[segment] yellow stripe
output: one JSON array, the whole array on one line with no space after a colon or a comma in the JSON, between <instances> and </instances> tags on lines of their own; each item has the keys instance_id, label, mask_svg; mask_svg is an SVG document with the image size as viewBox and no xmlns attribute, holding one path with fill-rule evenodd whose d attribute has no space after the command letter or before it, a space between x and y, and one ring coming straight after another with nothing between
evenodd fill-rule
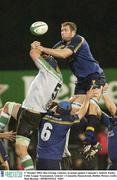
<instances>
[{"instance_id":1,"label":"yellow stripe","mask_svg":"<svg viewBox=\"0 0 117 180\"><path fill-rule=\"evenodd\" d=\"M75 123L79 123L80 121L81 120L76 120L71 122L67 121L59 121L48 118L49 117L44 117L44 121L45 120L56 123L57 124L70 125Z\"/></svg>"},{"instance_id":2,"label":"yellow stripe","mask_svg":"<svg viewBox=\"0 0 117 180\"><path fill-rule=\"evenodd\" d=\"M88 130L93 131L94 133L95 129L93 127L89 126L85 129Z\"/></svg>"},{"instance_id":3,"label":"yellow stripe","mask_svg":"<svg viewBox=\"0 0 117 180\"><path fill-rule=\"evenodd\" d=\"M73 123L80 123L80 119L73 121Z\"/></svg>"},{"instance_id":4,"label":"yellow stripe","mask_svg":"<svg viewBox=\"0 0 117 180\"><path fill-rule=\"evenodd\" d=\"M75 53L79 48L80 48L84 41L84 38L80 36L82 40L81 41L78 45L74 50Z\"/></svg>"},{"instance_id":5,"label":"yellow stripe","mask_svg":"<svg viewBox=\"0 0 117 180\"><path fill-rule=\"evenodd\" d=\"M65 47L65 45L61 45L55 48L56 49L61 49Z\"/></svg>"}]
</instances>

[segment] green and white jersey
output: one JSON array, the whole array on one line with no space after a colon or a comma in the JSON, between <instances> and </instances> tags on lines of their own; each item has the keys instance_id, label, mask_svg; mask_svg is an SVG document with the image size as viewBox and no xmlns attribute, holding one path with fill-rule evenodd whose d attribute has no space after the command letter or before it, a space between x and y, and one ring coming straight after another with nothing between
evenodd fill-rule
<instances>
[{"instance_id":1,"label":"green and white jersey","mask_svg":"<svg viewBox=\"0 0 117 180\"><path fill-rule=\"evenodd\" d=\"M38 113L45 113L47 110L47 106L49 102L55 98L63 83L63 80L62 75L59 69L55 59L51 57L47 59L47 62L44 58L40 57L39 58L35 60L35 63L38 68L39 68L39 72L38 73L32 82L30 86L26 97L24 101L23 102L22 107L26 109L32 110Z\"/></svg>"}]
</instances>

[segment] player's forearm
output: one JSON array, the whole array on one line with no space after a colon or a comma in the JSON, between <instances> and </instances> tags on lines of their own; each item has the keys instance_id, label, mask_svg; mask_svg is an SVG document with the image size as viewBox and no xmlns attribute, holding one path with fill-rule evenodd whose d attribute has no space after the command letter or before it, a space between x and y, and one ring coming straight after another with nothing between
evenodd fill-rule
<instances>
[{"instance_id":1,"label":"player's forearm","mask_svg":"<svg viewBox=\"0 0 117 180\"><path fill-rule=\"evenodd\" d=\"M77 114L78 114L79 118L82 119L85 115L87 112L89 105L89 101L90 99L86 96L82 105L80 109Z\"/></svg>"},{"instance_id":2,"label":"player's forearm","mask_svg":"<svg viewBox=\"0 0 117 180\"><path fill-rule=\"evenodd\" d=\"M72 51L69 49L55 49L47 48L43 47L42 49L42 53L43 51L44 53L52 56L56 58L60 58L64 59L70 56L71 54L72 56Z\"/></svg>"},{"instance_id":3,"label":"player's forearm","mask_svg":"<svg viewBox=\"0 0 117 180\"><path fill-rule=\"evenodd\" d=\"M4 133L0 133L0 139L4 139L5 137Z\"/></svg>"},{"instance_id":4,"label":"player's forearm","mask_svg":"<svg viewBox=\"0 0 117 180\"><path fill-rule=\"evenodd\" d=\"M103 96L104 102L107 108L112 115L115 115L117 109L115 104L114 103L110 98L108 95L109 94L103 94Z\"/></svg>"},{"instance_id":5,"label":"player's forearm","mask_svg":"<svg viewBox=\"0 0 117 180\"><path fill-rule=\"evenodd\" d=\"M36 58L34 62L37 68L40 69L42 68L42 64L40 63L40 59L38 57L37 60Z\"/></svg>"}]
</instances>

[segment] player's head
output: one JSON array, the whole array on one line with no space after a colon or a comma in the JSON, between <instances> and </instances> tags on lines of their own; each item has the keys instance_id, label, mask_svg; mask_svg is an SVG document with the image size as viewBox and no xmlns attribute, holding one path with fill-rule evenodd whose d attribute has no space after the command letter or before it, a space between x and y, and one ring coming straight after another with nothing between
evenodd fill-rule
<instances>
[{"instance_id":1,"label":"player's head","mask_svg":"<svg viewBox=\"0 0 117 180\"><path fill-rule=\"evenodd\" d=\"M70 114L72 108L71 103L72 102L66 101L61 101L60 103L59 101L57 108L57 112L63 114Z\"/></svg>"},{"instance_id":2,"label":"player's head","mask_svg":"<svg viewBox=\"0 0 117 180\"><path fill-rule=\"evenodd\" d=\"M65 22L61 24L61 36L64 41L70 41L75 35L77 31L77 27L75 23L71 22Z\"/></svg>"},{"instance_id":3,"label":"player's head","mask_svg":"<svg viewBox=\"0 0 117 180\"><path fill-rule=\"evenodd\" d=\"M53 110L56 106L57 108L58 103L56 101L52 101L48 104L48 108L46 109Z\"/></svg>"}]
</instances>

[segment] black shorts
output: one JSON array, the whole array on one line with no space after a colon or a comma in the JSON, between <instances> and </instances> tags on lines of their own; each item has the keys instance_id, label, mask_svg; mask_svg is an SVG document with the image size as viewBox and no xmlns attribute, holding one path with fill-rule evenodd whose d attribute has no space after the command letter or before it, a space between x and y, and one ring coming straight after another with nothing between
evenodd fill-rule
<instances>
[{"instance_id":1,"label":"black shorts","mask_svg":"<svg viewBox=\"0 0 117 180\"><path fill-rule=\"evenodd\" d=\"M61 170L61 161L59 160L45 159L37 159L36 162L36 169L39 170Z\"/></svg>"},{"instance_id":2,"label":"black shorts","mask_svg":"<svg viewBox=\"0 0 117 180\"><path fill-rule=\"evenodd\" d=\"M71 156L67 156L69 157L63 157L61 163L62 170L72 170L72 161Z\"/></svg>"},{"instance_id":3,"label":"black shorts","mask_svg":"<svg viewBox=\"0 0 117 180\"><path fill-rule=\"evenodd\" d=\"M105 85L106 81L104 73L98 74L100 73L94 73L87 76L88 77L78 78L78 82L76 83L75 92L74 94L86 94L86 92L90 89L93 84L93 81L95 81L96 86L94 87L99 88L100 88L100 87Z\"/></svg>"},{"instance_id":4,"label":"black shorts","mask_svg":"<svg viewBox=\"0 0 117 180\"><path fill-rule=\"evenodd\" d=\"M43 115L44 114L39 114L33 113L23 108L24 109L20 109L20 113L18 113L18 122L17 131L17 135L20 135L28 138L31 139L32 134L35 130L36 129L39 127L39 124Z\"/></svg>"}]
</instances>

